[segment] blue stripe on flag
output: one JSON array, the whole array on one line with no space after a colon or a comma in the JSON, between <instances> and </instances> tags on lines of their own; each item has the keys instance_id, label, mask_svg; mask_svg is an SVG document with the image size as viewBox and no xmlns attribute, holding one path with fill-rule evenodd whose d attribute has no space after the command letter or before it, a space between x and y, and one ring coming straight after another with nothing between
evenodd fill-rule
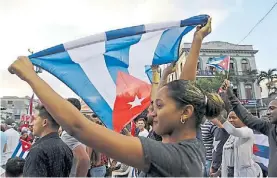
<instances>
[{"instance_id":1,"label":"blue stripe on flag","mask_svg":"<svg viewBox=\"0 0 277 178\"><path fill-rule=\"evenodd\" d=\"M269 159L269 147L261 145L255 144L257 147L259 151L258 151L255 153L253 153L257 156L263 157L264 158Z\"/></svg>"},{"instance_id":2,"label":"blue stripe on flag","mask_svg":"<svg viewBox=\"0 0 277 178\"><path fill-rule=\"evenodd\" d=\"M262 170L267 171L268 171L268 169L264 164L257 162L257 163L261 168Z\"/></svg>"},{"instance_id":3,"label":"blue stripe on flag","mask_svg":"<svg viewBox=\"0 0 277 178\"><path fill-rule=\"evenodd\" d=\"M106 32L107 41L119 38L130 36L137 35L145 33L145 26L143 25L138 25L140 26L136 26L124 28L110 31Z\"/></svg>"},{"instance_id":4,"label":"blue stripe on flag","mask_svg":"<svg viewBox=\"0 0 277 178\"><path fill-rule=\"evenodd\" d=\"M145 68L145 73L146 73L148 78L151 83L152 83L153 79L153 73L152 69L150 65L146 65Z\"/></svg>"},{"instance_id":5,"label":"blue stripe on flag","mask_svg":"<svg viewBox=\"0 0 277 178\"><path fill-rule=\"evenodd\" d=\"M141 35L136 35L134 36L126 37L113 40L107 41L105 45L106 51L104 55L107 68L112 78L116 85L116 83L117 75L119 71L129 74L128 70L129 64L129 54L130 46L135 44L139 42L141 38Z\"/></svg>"},{"instance_id":6,"label":"blue stripe on flag","mask_svg":"<svg viewBox=\"0 0 277 178\"><path fill-rule=\"evenodd\" d=\"M194 27L195 26L188 26L190 27L180 28L175 28L164 31L160 39L156 49L155 51L154 58L152 64L158 65L168 63L170 63L178 59L179 57L179 47L183 36L191 31Z\"/></svg>"},{"instance_id":7,"label":"blue stripe on flag","mask_svg":"<svg viewBox=\"0 0 277 178\"><path fill-rule=\"evenodd\" d=\"M181 20L181 27L188 26L193 26L201 24L203 24L207 23L207 21L209 17L208 15L197 15L199 16L195 16L184 20Z\"/></svg>"},{"instance_id":8,"label":"blue stripe on flag","mask_svg":"<svg viewBox=\"0 0 277 178\"><path fill-rule=\"evenodd\" d=\"M22 150L19 156L21 158L23 158L23 156L25 152Z\"/></svg>"},{"instance_id":9,"label":"blue stripe on flag","mask_svg":"<svg viewBox=\"0 0 277 178\"><path fill-rule=\"evenodd\" d=\"M64 52L65 50L63 44L61 44L56 46L55 46L44 50L36 53L29 56L29 58L37 58L43 56L51 55L57 53Z\"/></svg>"},{"instance_id":10,"label":"blue stripe on flag","mask_svg":"<svg viewBox=\"0 0 277 178\"><path fill-rule=\"evenodd\" d=\"M103 98L98 91L90 81L82 69L79 64L74 63L67 52L60 53L54 54L50 56L45 56L38 58L32 58L31 60L33 64L38 66L52 74L58 78L70 88L78 95L83 99L86 104L92 108L95 113L99 115L99 116L108 128L112 128L112 120L109 118L112 118L112 111L107 102Z\"/></svg>"},{"instance_id":11,"label":"blue stripe on flag","mask_svg":"<svg viewBox=\"0 0 277 178\"><path fill-rule=\"evenodd\" d=\"M22 146L21 141L19 141L19 142L11 157L12 158L16 157L17 154L19 150Z\"/></svg>"}]
</instances>

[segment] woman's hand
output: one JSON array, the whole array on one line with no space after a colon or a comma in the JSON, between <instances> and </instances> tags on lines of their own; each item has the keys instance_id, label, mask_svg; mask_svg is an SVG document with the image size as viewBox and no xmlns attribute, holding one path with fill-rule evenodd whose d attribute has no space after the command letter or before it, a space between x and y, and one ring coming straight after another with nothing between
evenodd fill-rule
<instances>
[{"instance_id":1,"label":"woman's hand","mask_svg":"<svg viewBox=\"0 0 277 178\"><path fill-rule=\"evenodd\" d=\"M194 37L197 38L203 39L210 34L212 30L211 25L211 20L213 19L209 18L206 25L204 26L197 26L196 33L195 31Z\"/></svg>"},{"instance_id":2,"label":"woman's hand","mask_svg":"<svg viewBox=\"0 0 277 178\"><path fill-rule=\"evenodd\" d=\"M222 90L226 91L230 86L230 81L226 79L225 79L221 87Z\"/></svg>"}]
</instances>

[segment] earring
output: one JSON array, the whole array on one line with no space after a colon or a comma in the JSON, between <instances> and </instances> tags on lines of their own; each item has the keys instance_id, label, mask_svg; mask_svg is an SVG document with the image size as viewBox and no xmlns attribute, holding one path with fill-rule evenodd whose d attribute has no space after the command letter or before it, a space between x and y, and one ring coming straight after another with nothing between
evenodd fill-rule
<instances>
[{"instance_id":1,"label":"earring","mask_svg":"<svg viewBox=\"0 0 277 178\"><path fill-rule=\"evenodd\" d=\"M185 115L181 116L180 122L183 124L187 123L186 122L187 117L188 116Z\"/></svg>"}]
</instances>

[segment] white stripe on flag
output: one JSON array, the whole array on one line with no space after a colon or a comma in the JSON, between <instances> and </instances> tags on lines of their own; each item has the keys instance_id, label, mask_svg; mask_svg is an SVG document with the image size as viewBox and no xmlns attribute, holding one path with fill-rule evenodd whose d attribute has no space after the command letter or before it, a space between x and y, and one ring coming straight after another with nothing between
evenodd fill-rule
<instances>
[{"instance_id":1,"label":"white stripe on flag","mask_svg":"<svg viewBox=\"0 0 277 178\"><path fill-rule=\"evenodd\" d=\"M256 155L253 155L253 158L255 162L261 163L265 166L268 167L269 161L270 160Z\"/></svg>"},{"instance_id":2,"label":"white stripe on flag","mask_svg":"<svg viewBox=\"0 0 277 178\"><path fill-rule=\"evenodd\" d=\"M255 134L255 139L254 143L260 145L269 147L268 138L268 137L262 134Z\"/></svg>"},{"instance_id":3,"label":"white stripe on flag","mask_svg":"<svg viewBox=\"0 0 277 178\"><path fill-rule=\"evenodd\" d=\"M30 151L26 151L23 156L24 157L21 157L25 159L27 156L29 152Z\"/></svg>"},{"instance_id":4,"label":"white stripe on flag","mask_svg":"<svg viewBox=\"0 0 277 178\"><path fill-rule=\"evenodd\" d=\"M153 60L154 54L158 43L164 31L156 31L158 32L153 32L147 33L142 35L141 39L137 44L133 45L130 47L129 58L129 73L133 76L139 77L142 80L146 82L150 83L144 69L146 64L147 65L151 65Z\"/></svg>"},{"instance_id":5,"label":"white stripe on flag","mask_svg":"<svg viewBox=\"0 0 277 178\"><path fill-rule=\"evenodd\" d=\"M146 32L150 32L154 30L156 31L158 29L162 29L160 30L167 28L165 29L169 29L173 27L180 27L180 21L173 21L171 22L164 23L160 23L146 24L145 26L145 30Z\"/></svg>"},{"instance_id":6,"label":"white stripe on flag","mask_svg":"<svg viewBox=\"0 0 277 178\"><path fill-rule=\"evenodd\" d=\"M106 101L109 105L112 109L113 108L116 96L116 87L112 79L106 66L105 60L103 55L105 52L105 42L99 42L101 43L97 43L70 50L68 50L68 52L72 60L80 65L83 70L91 82ZM110 92L110 91L114 91L115 92Z\"/></svg>"},{"instance_id":7,"label":"white stripe on flag","mask_svg":"<svg viewBox=\"0 0 277 178\"><path fill-rule=\"evenodd\" d=\"M17 157L21 156L20 155L23 150L22 151L22 146L21 146L16 154Z\"/></svg>"}]
</instances>

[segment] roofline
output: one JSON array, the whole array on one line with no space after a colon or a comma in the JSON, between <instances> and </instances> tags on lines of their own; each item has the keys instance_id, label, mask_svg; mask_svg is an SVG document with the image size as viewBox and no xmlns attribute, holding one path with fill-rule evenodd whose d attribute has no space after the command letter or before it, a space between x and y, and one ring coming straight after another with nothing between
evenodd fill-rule
<instances>
[{"instance_id":1,"label":"roofline","mask_svg":"<svg viewBox=\"0 0 277 178\"><path fill-rule=\"evenodd\" d=\"M259 51L257 50L245 50L241 49L243 50L237 49L200 49L200 52L224 52L228 53L232 52L237 53L248 53L255 54ZM185 51L185 52L189 52L190 48L183 48L181 49Z\"/></svg>"}]
</instances>

